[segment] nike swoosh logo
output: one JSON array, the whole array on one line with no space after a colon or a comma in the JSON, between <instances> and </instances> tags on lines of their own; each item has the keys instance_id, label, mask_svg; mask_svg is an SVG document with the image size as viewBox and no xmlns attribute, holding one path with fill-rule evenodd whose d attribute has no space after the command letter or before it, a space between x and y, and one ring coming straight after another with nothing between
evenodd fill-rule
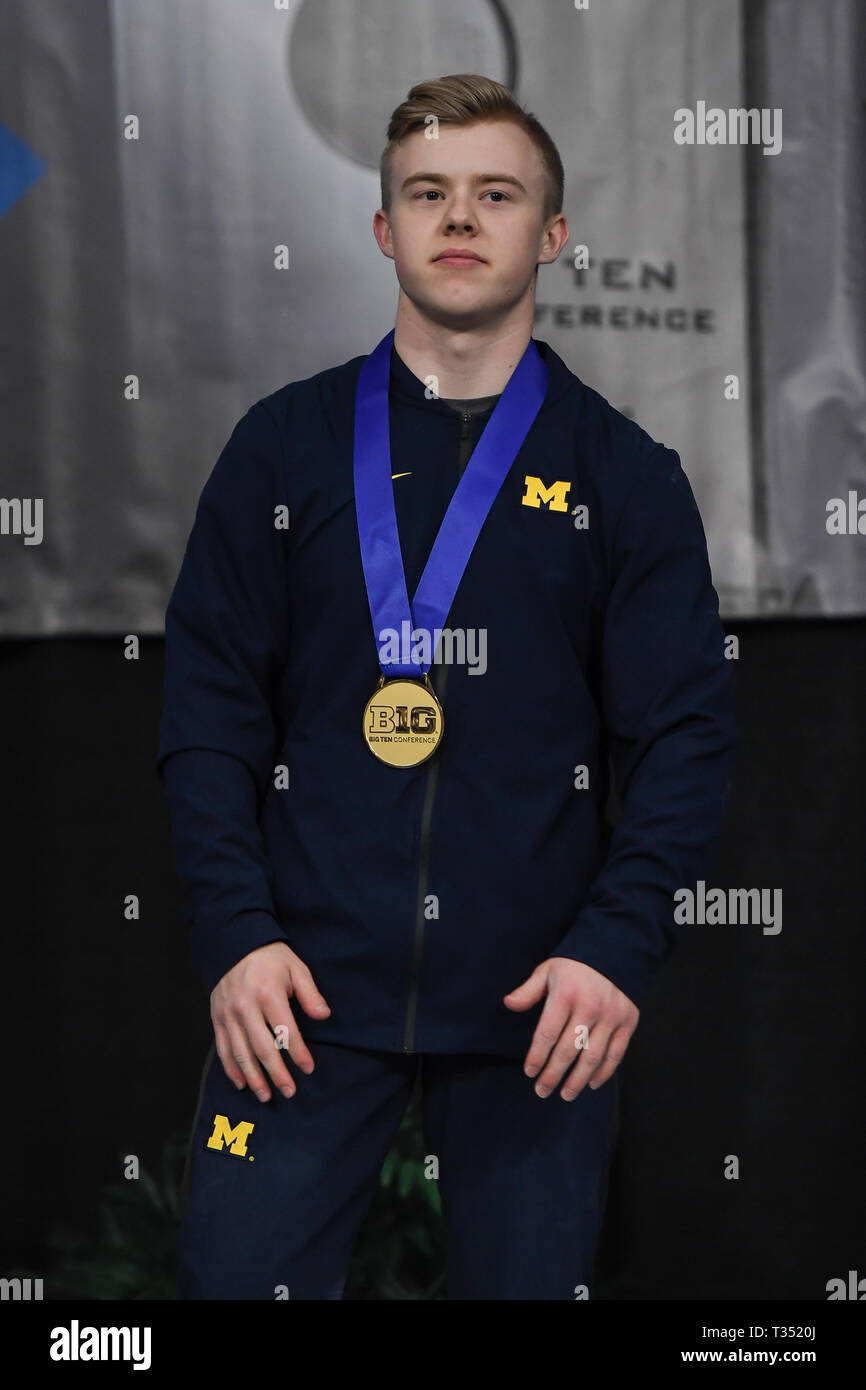
<instances>
[{"instance_id":1,"label":"nike swoosh logo","mask_svg":"<svg viewBox=\"0 0 866 1390\"><path fill-rule=\"evenodd\" d=\"M397 478L403 476L411 476L411 471L402 473L392 474L392 479Z\"/></svg>"}]
</instances>

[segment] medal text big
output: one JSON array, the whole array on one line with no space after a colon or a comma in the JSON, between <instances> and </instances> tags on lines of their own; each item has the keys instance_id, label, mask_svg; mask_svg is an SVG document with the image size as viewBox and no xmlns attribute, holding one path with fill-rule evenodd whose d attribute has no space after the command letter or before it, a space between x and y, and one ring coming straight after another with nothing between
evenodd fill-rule
<instances>
[{"instance_id":1,"label":"medal text big","mask_svg":"<svg viewBox=\"0 0 866 1390\"><path fill-rule=\"evenodd\" d=\"M423 682L410 679L383 680L366 705L363 718L363 731L366 742L374 754L389 765L401 767L414 766L429 758L441 741L444 730L443 711L426 677Z\"/></svg>"}]
</instances>

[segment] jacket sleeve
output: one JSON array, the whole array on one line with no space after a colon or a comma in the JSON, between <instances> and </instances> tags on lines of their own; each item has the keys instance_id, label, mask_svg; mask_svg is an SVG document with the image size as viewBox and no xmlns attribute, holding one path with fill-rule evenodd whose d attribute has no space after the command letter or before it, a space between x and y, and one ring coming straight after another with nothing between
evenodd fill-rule
<instances>
[{"instance_id":1,"label":"jacket sleeve","mask_svg":"<svg viewBox=\"0 0 866 1390\"><path fill-rule=\"evenodd\" d=\"M581 961L605 975L640 1008L656 971L673 950L682 929L674 923L675 891L691 887L711 869L729 798L739 732L734 718L730 666L724 655L724 633L711 576L704 531L695 498L676 452L659 445L651 452L625 502L611 547L609 588L601 640L601 703L621 809L605 859L587 898L555 954Z\"/></svg>"},{"instance_id":2,"label":"jacket sleeve","mask_svg":"<svg viewBox=\"0 0 866 1390\"><path fill-rule=\"evenodd\" d=\"M281 494L282 454L278 428L267 407L259 402L239 421L203 488L177 580L166 611L164 696L156 764L168 800L174 863L182 888L184 913L190 930L189 954L208 994L230 967L257 947L286 938L275 917L270 870L259 827L259 809L274 768L276 732L273 708L279 672L288 655L287 532L276 527L276 508L288 500Z\"/></svg>"}]
</instances>

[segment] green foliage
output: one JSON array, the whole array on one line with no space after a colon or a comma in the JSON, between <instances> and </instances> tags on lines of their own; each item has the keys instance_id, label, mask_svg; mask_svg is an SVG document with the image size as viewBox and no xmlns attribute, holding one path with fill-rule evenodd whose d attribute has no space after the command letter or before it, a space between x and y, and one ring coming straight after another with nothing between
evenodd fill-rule
<instances>
[{"instance_id":1,"label":"green foliage","mask_svg":"<svg viewBox=\"0 0 866 1390\"><path fill-rule=\"evenodd\" d=\"M440 1199L437 1179L425 1177L424 1151L416 1091L382 1169L379 1188L358 1236L344 1294L346 1299L445 1299Z\"/></svg>"},{"instance_id":2,"label":"green foliage","mask_svg":"<svg viewBox=\"0 0 866 1390\"><path fill-rule=\"evenodd\" d=\"M64 1223L48 1236L49 1259L44 1274L46 1297L53 1299L141 1300L173 1298L175 1250L180 1221L180 1188L188 1136L176 1134L163 1145L158 1177L153 1177L142 1165L138 1179L109 1183L103 1187L97 1212L96 1233L90 1237Z\"/></svg>"},{"instance_id":3,"label":"green foliage","mask_svg":"<svg viewBox=\"0 0 866 1390\"><path fill-rule=\"evenodd\" d=\"M156 1177L142 1167L138 1179L109 1183L102 1189L94 1235L87 1235L67 1224L57 1227L47 1238L49 1257L45 1268L7 1270L7 1277L43 1277L46 1299L142 1300L174 1298L176 1248L181 1218L180 1191L189 1135L176 1133L164 1143ZM423 1299L444 1297L438 1187L435 1180L424 1177L423 1145L417 1109L413 1099L381 1171L379 1188L359 1234L345 1290L346 1299Z\"/></svg>"}]
</instances>

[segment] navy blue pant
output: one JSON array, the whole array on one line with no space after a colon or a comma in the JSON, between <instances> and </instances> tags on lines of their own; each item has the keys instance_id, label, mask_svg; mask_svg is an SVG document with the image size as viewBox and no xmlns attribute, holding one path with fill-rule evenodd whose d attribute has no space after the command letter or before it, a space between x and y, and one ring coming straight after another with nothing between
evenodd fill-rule
<instances>
[{"instance_id":1,"label":"navy blue pant","mask_svg":"<svg viewBox=\"0 0 866 1390\"><path fill-rule=\"evenodd\" d=\"M290 1100L274 1091L266 1104L228 1080L213 1045L205 1065L185 1172L185 1203L178 1255L177 1296L182 1299L341 1299L356 1235L377 1188L381 1168L409 1101L419 1068L425 1153L437 1156L444 1231L446 1292L449 1299L574 1299L583 1284L591 1294L597 1238L607 1190L608 1169L619 1121L619 1071L594 1093L586 1085L575 1100L564 1102L556 1089L542 1100L518 1060L476 1055L390 1054L317 1042L313 1051L315 1070L308 1077L291 1066L298 1090Z\"/></svg>"}]
</instances>

